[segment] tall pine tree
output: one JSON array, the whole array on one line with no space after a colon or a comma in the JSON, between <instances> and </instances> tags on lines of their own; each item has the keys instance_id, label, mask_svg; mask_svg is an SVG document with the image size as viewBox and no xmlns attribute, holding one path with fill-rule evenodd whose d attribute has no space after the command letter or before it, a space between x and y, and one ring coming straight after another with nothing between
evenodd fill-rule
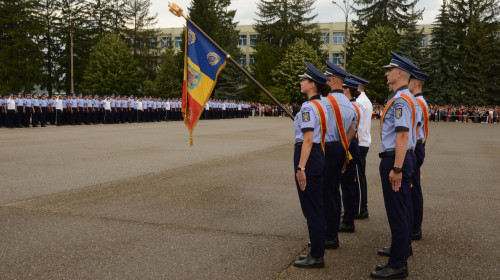
<instances>
[{"instance_id":1,"label":"tall pine tree","mask_svg":"<svg viewBox=\"0 0 500 280\"><path fill-rule=\"evenodd\" d=\"M153 27L157 24L157 14L152 15L150 14L151 0L125 0L124 15L126 19L126 27L124 33L128 40L135 60L137 61L141 71L139 75L142 81L147 79L154 80L155 78L157 66L157 58L159 53L158 44L156 41L159 33L158 29Z\"/></svg>"},{"instance_id":2,"label":"tall pine tree","mask_svg":"<svg viewBox=\"0 0 500 280\"><path fill-rule=\"evenodd\" d=\"M454 26L450 19L448 7L445 0L444 0L431 33L431 41L430 45L425 51L425 55L427 61L422 68L429 76L424 85L423 91L428 102L435 104L448 104L458 102L460 98L458 90L458 77L456 71L458 64L458 53L457 51L458 43L455 36Z\"/></svg>"},{"instance_id":3,"label":"tall pine tree","mask_svg":"<svg viewBox=\"0 0 500 280\"><path fill-rule=\"evenodd\" d=\"M233 21L237 10L228 10L232 0L192 0L191 4L188 10L189 17L220 46L229 54L234 58L238 58L242 55L238 45L238 37L239 33L236 29L237 23ZM237 99L241 99L240 88L245 84L245 76L235 67L231 63L227 63L225 69L221 72L213 94L214 98Z\"/></svg>"},{"instance_id":4,"label":"tall pine tree","mask_svg":"<svg viewBox=\"0 0 500 280\"><path fill-rule=\"evenodd\" d=\"M359 46L358 50L354 55L349 66L349 70L352 74L360 76L370 81L367 93L368 97L376 103L379 103L383 104L387 99L389 92L386 82L385 74L386 70L382 67L388 64L391 59L390 51L394 50L399 40L398 36L392 27L384 26L379 26L369 31L363 43Z\"/></svg>"},{"instance_id":5,"label":"tall pine tree","mask_svg":"<svg viewBox=\"0 0 500 280\"><path fill-rule=\"evenodd\" d=\"M42 26L39 18L35 13L40 9L38 1L28 0L6 0L0 2L0 24L1 28L0 33L0 87L2 90L15 92L23 90L31 91L35 85L41 81L41 74L40 70L43 57L41 46L37 44L36 40L43 32Z\"/></svg>"},{"instance_id":6,"label":"tall pine tree","mask_svg":"<svg viewBox=\"0 0 500 280\"><path fill-rule=\"evenodd\" d=\"M414 22L422 17L423 10L415 10L415 6L419 0L360 0L355 1L356 7L353 8L358 18L352 21L353 23L353 28L350 33L348 48L348 56L352 56L356 52L357 48L363 41L368 32L372 29L379 26L387 26L392 28L397 32L406 29Z\"/></svg>"},{"instance_id":7,"label":"tall pine tree","mask_svg":"<svg viewBox=\"0 0 500 280\"><path fill-rule=\"evenodd\" d=\"M258 11L256 20L254 26L255 31L261 35L258 45L254 47L256 64L251 69L255 78L264 86L268 86L272 85L272 81L269 77L274 68L279 64L287 50L288 46L292 44L298 39L304 39L320 56L320 34L318 25L314 21L318 14L312 14L315 0L260 0L257 4ZM246 99L253 100L258 100L264 95L252 84L248 83L248 86L245 92Z\"/></svg>"},{"instance_id":8,"label":"tall pine tree","mask_svg":"<svg viewBox=\"0 0 500 280\"><path fill-rule=\"evenodd\" d=\"M485 104L492 99L491 95L497 94L497 92L488 90L489 85L490 75L494 75L492 65L495 61L496 56L492 51L498 48L495 45L499 30L499 15L500 9L498 1L492 0L454 0L450 2L450 13L456 27L456 37L459 43L458 47L460 60L457 71L460 78L459 83L460 98L459 102L470 104Z\"/></svg>"},{"instance_id":9,"label":"tall pine tree","mask_svg":"<svg viewBox=\"0 0 500 280\"><path fill-rule=\"evenodd\" d=\"M411 21L407 27L403 30L400 36L400 40L397 46L397 52L405 57L409 59L418 65L422 65L423 61L421 45L421 41L424 37L423 32L423 28L420 30L417 29L417 25L416 20Z\"/></svg>"}]
</instances>

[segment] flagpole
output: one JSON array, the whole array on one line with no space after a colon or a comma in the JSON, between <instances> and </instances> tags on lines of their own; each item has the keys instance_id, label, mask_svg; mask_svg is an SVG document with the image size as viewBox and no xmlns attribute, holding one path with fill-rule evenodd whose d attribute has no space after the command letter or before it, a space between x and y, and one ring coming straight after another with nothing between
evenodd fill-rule
<instances>
[{"instance_id":1,"label":"flagpole","mask_svg":"<svg viewBox=\"0 0 500 280\"><path fill-rule=\"evenodd\" d=\"M225 55L227 59L232 63L250 80L261 90L274 102L294 121L294 117L290 111L286 108L270 93L244 68L238 63L226 52L214 41L202 30L190 19L185 15L180 7L174 3L169 3L169 7L170 7L169 11L175 15L179 17L183 17L195 28L202 34L221 52Z\"/></svg>"}]
</instances>

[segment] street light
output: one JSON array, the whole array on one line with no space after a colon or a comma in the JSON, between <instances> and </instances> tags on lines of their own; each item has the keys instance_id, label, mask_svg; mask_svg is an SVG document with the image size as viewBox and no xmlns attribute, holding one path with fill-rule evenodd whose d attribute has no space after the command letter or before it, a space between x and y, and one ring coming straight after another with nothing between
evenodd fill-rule
<instances>
[{"instance_id":1,"label":"street light","mask_svg":"<svg viewBox=\"0 0 500 280\"><path fill-rule=\"evenodd\" d=\"M348 29L348 16L352 6L349 0L343 0L343 6L339 5L335 0L331 2L337 6L344 12L345 18L345 27L344 46L344 70L346 70L347 62L347 49Z\"/></svg>"}]
</instances>

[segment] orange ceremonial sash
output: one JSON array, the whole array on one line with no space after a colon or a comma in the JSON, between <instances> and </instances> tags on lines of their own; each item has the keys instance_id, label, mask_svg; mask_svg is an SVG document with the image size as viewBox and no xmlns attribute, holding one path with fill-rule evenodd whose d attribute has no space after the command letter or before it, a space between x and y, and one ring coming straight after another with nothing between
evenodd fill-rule
<instances>
[{"instance_id":1,"label":"orange ceremonial sash","mask_svg":"<svg viewBox=\"0 0 500 280\"><path fill-rule=\"evenodd\" d=\"M429 121L429 118L427 108L424 101L420 100L421 99L416 98L417 101L422 108L424 121L424 143L426 143L428 137L429 131L428 125ZM418 135L417 136L418 138Z\"/></svg>"},{"instance_id":2,"label":"orange ceremonial sash","mask_svg":"<svg viewBox=\"0 0 500 280\"><path fill-rule=\"evenodd\" d=\"M335 114L335 117L338 130L341 140L342 145L344 148L346 153L346 157L345 161L346 163L350 161L349 144L351 143L348 143L346 134L344 126L342 119L342 115L338 102L334 96L330 94L327 97L330 103Z\"/></svg>"},{"instance_id":3,"label":"orange ceremonial sash","mask_svg":"<svg viewBox=\"0 0 500 280\"><path fill-rule=\"evenodd\" d=\"M410 106L410 108L412 112L412 133L416 139L416 137L414 131L414 125L416 117L415 105L412 99L407 94L403 93L399 96L404 99L405 99ZM383 121L385 118L386 113L389 108L393 103L395 99L395 97L393 97L387 104L384 110L380 119L380 135L382 139L382 127Z\"/></svg>"},{"instance_id":4,"label":"orange ceremonial sash","mask_svg":"<svg viewBox=\"0 0 500 280\"><path fill-rule=\"evenodd\" d=\"M325 152L325 137L327 129L327 121L325 112L323 106L316 100L310 100L309 102L315 106L318 112L319 117L320 121L321 131L321 146L324 154Z\"/></svg>"}]
</instances>

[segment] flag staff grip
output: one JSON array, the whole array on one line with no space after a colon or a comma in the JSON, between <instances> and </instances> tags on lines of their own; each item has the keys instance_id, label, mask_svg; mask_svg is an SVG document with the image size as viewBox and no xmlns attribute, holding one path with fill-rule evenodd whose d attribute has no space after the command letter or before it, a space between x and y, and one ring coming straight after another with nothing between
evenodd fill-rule
<instances>
[{"instance_id":1,"label":"flag staff grip","mask_svg":"<svg viewBox=\"0 0 500 280\"><path fill-rule=\"evenodd\" d=\"M270 93L244 68L238 63L214 41L202 30L189 18L185 15L180 7L174 3L169 3L169 11L178 17L183 17L195 28L202 34L221 52L225 55L227 59L234 65L250 80L261 90L274 102L294 121L294 117L290 111L286 108Z\"/></svg>"}]
</instances>

